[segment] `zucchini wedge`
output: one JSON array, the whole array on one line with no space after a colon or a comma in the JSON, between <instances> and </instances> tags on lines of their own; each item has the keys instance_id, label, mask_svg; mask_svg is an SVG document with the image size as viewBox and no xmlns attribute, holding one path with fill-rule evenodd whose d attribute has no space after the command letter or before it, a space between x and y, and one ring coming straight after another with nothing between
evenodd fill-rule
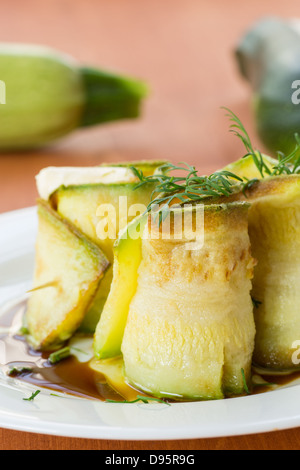
<instances>
[{"instance_id":1,"label":"zucchini wedge","mask_svg":"<svg viewBox=\"0 0 300 470\"><path fill-rule=\"evenodd\" d=\"M204 210L205 241L203 248L191 249L191 244L195 239L195 234L177 240L175 225L171 223L170 239L149 236L150 215L145 224L142 219L134 222L145 226L142 237L135 239L122 235L116 244L113 286L96 330L94 347L96 357L101 358L123 354L126 380L135 387L157 397L197 400L216 399L244 393L245 380L250 388L251 363L254 346L255 329L253 315L253 308L250 294L254 263L251 255L247 221L249 205L245 202L219 205L205 205ZM193 221L199 206L173 210L181 218L189 212ZM127 260L134 260L130 265Z\"/></svg>"},{"instance_id":2,"label":"zucchini wedge","mask_svg":"<svg viewBox=\"0 0 300 470\"><path fill-rule=\"evenodd\" d=\"M26 314L26 324L29 331L28 340L33 347L40 350L55 349L72 336L80 325L97 291L109 263L102 251L77 228L68 221L63 219L44 201L38 201L38 213L39 227L36 248L36 261L34 281L34 286L29 299Z\"/></svg>"}]
</instances>

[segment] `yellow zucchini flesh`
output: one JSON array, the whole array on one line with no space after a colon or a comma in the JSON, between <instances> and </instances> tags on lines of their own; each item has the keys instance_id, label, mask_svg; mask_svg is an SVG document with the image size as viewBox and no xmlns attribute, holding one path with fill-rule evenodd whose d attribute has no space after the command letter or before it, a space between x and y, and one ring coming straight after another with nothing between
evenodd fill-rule
<instances>
[{"instance_id":1,"label":"yellow zucchini flesh","mask_svg":"<svg viewBox=\"0 0 300 470\"><path fill-rule=\"evenodd\" d=\"M121 355L121 347L124 331L126 325L129 307L131 301L135 293L137 286L138 269L141 261L142 252L141 237L131 238L130 233L132 228L142 232L147 221L147 217L143 216L134 220L120 234L114 248L113 276L110 291L95 332L94 343L95 354L98 359L112 358Z\"/></svg>"}]
</instances>

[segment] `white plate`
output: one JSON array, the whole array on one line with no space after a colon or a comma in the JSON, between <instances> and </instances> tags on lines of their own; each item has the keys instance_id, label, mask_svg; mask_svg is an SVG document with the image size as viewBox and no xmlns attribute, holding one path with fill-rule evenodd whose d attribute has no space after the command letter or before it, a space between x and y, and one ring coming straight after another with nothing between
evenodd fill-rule
<instances>
[{"instance_id":1,"label":"white plate","mask_svg":"<svg viewBox=\"0 0 300 470\"><path fill-rule=\"evenodd\" d=\"M31 386L0 375L0 427L23 431L72 437L123 440L159 440L205 438L257 433L291 428L300 426L300 384L262 394L219 401L190 403L166 405L157 403L143 404L114 404L80 398L51 396L50 391L44 390L31 402L22 399L30 396L34 390ZM36 208L31 208L0 215L0 307L21 297L31 285L34 259L34 247L37 227Z\"/></svg>"}]
</instances>

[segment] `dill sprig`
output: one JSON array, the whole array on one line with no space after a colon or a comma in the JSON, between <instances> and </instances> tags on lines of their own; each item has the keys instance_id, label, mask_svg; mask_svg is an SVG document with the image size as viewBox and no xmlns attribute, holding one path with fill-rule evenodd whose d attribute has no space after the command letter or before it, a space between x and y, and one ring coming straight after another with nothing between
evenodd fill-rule
<instances>
[{"instance_id":1,"label":"dill sprig","mask_svg":"<svg viewBox=\"0 0 300 470\"><path fill-rule=\"evenodd\" d=\"M19 367L14 367L10 369L7 374L10 377L16 377L20 376L24 374L29 374L33 372L33 369L28 367L23 367L17 368Z\"/></svg>"},{"instance_id":2,"label":"dill sprig","mask_svg":"<svg viewBox=\"0 0 300 470\"><path fill-rule=\"evenodd\" d=\"M244 390L246 393L246 394L250 395L251 393L247 384L247 382L244 369L242 367L241 372L242 378Z\"/></svg>"},{"instance_id":3,"label":"dill sprig","mask_svg":"<svg viewBox=\"0 0 300 470\"><path fill-rule=\"evenodd\" d=\"M50 364L56 364L61 361L70 357L71 353L71 351L69 347L64 347L66 348L63 348L50 354L48 360Z\"/></svg>"},{"instance_id":4,"label":"dill sprig","mask_svg":"<svg viewBox=\"0 0 300 470\"><path fill-rule=\"evenodd\" d=\"M32 395L28 398L23 398L24 401L33 401L41 392L40 390L36 390L36 391L32 393Z\"/></svg>"},{"instance_id":5,"label":"dill sprig","mask_svg":"<svg viewBox=\"0 0 300 470\"><path fill-rule=\"evenodd\" d=\"M281 151L277 152L278 163L271 170L265 162L262 153L258 149L254 149L250 137L241 121L236 114L227 108L222 108L227 112L227 116L232 123L229 130L234 133L243 143L247 152L243 157L251 156L255 165L257 168L262 178L284 175L300 174L300 137L296 132L295 139L296 142L294 150L287 156ZM258 179L248 181L248 185L252 182Z\"/></svg>"},{"instance_id":6,"label":"dill sprig","mask_svg":"<svg viewBox=\"0 0 300 470\"><path fill-rule=\"evenodd\" d=\"M176 200L176 204L183 205L187 203L200 202L208 198L228 197L238 190L241 190L246 196L246 191L259 181L258 177L250 180L245 177L241 177L227 170L220 170L208 176L199 175L195 167L183 162L176 165L169 163L163 165L158 173L149 176L145 176L142 171L132 166L131 169L140 182L136 185L135 190L150 183L155 183L155 188L152 193L150 202L147 208L147 212L150 212L155 205L156 207L154 219L159 218L159 226L166 218L170 212L170 207ZM300 138L298 134L295 134L296 145L294 150L287 156L281 152L278 152L278 163L271 168L267 164L263 156L262 152L254 148L248 133L242 122L234 112L227 108L223 107L231 123L230 127L230 131L241 140L246 150L246 153L243 158L251 156L261 178L271 177L285 175L300 174ZM175 172L181 172L183 176L176 176Z\"/></svg>"},{"instance_id":7,"label":"dill sprig","mask_svg":"<svg viewBox=\"0 0 300 470\"><path fill-rule=\"evenodd\" d=\"M230 196L235 191L237 184L242 184L244 180L240 177L229 171L225 170L216 172L208 176L199 175L195 167L183 162L176 165L169 163L164 165L160 168L161 173L149 176L145 176L142 171L134 167L130 167L141 182L134 188L137 189L149 183L156 183L156 186L152 193L150 202L147 209L149 212L154 205L158 205L160 222L168 215L171 204L175 201L179 201L179 204L191 203L200 201L210 197ZM184 176L177 176L172 173L181 171Z\"/></svg>"},{"instance_id":8,"label":"dill sprig","mask_svg":"<svg viewBox=\"0 0 300 470\"><path fill-rule=\"evenodd\" d=\"M251 297L254 308L258 309L262 304L262 303L263 302L259 301L252 296Z\"/></svg>"},{"instance_id":9,"label":"dill sprig","mask_svg":"<svg viewBox=\"0 0 300 470\"><path fill-rule=\"evenodd\" d=\"M258 150L254 149L250 137L243 124L236 114L235 114L229 109L224 107L223 109L227 112L226 116L227 116L232 124L230 126L230 132L233 132L235 136L239 138L243 143L247 152L243 157L251 156L255 165L263 179L266 175L270 176L271 172L269 168L264 161L262 153Z\"/></svg>"},{"instance_id":10,"label":"dill sprig","mask_svg":"<svg viewBox=\"0 0 300 470\"><path fill-rule=\"evenodd\" d=\"M274 167L273 171L272 176L276 176L281 174L285 174L289 175L294 174L300 174L300 136L296 132L295 137L296 145L294 150L287 156L282 152L277 152L278 160L278 165Z\"/></svg>"}]
</instances>

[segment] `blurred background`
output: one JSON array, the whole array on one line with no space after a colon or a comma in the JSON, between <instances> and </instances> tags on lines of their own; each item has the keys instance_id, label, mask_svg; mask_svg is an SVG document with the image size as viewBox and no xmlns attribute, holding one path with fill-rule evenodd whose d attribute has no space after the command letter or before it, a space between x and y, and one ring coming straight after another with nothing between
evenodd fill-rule
<instances>
[{"instance_id":1,"label":"blurred background","mask_svg":"<svg viewBox=\"0 0 300 470\"><path fill-rule=\"evenodd\" d=\"M137 120L117 122L76 131L58 142L38 151L0 154L0 212L26 207L35 203L36 193L34 177L43 167L55 165L64 166L98 165L104 162L143 159L169 159L175 162L184 161L196 165L200 172L207 174L242 156L244 151L240 142L228 132L229 124L221 107L225 106L233 110L241 118L255 144L265 150L256 132L251 105L251 89L239 72L234 55L234 51L240 39L255 21L270 15L286 18L300 17L300 1L253 0L247 3L235 0L121 0L0 0L0 42L22 42L46 45L71 55L81 63L103 68L145 80L149 85L151 92L143 105L141 117Z\"/></svg>"}]
</instances>

